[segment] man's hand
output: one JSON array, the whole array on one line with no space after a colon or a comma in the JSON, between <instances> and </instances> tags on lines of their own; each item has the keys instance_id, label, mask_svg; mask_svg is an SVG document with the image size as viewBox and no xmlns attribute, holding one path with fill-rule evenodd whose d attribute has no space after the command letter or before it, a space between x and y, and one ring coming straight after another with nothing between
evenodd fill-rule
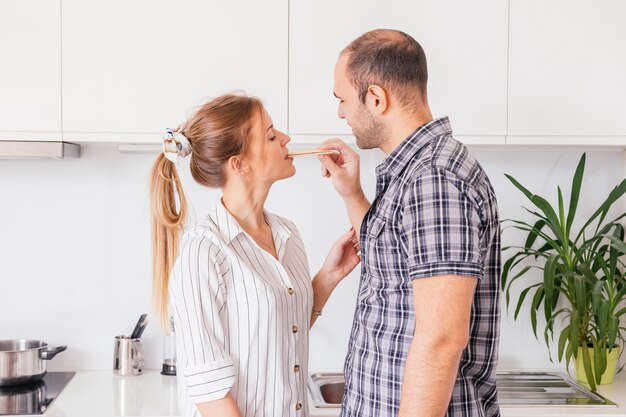
<instances>
[{"instance_id":1,"label":"man's hand","mask_svg":"<svg viewBox=\"0 0 626 417\"><path fill-rule=\"evenodd\" d=\"M370 204L366 198L360 183L360 164L359 155L342 141L338 139L331 139L322 143L320 149L330 150L332 149L340 151L340 155L318 155L322 165L322 176L331 178L334 186L337 191L343 199L346 206L351 223L356 233L358 239L363 219L366 213L370 209Z\"/></svg>"},{"instance_id":2,"label":"man's hand","mask_svg":"<svg viewBox=\"0 0 626 417\"><path fill-rule=\"evenodd\" d=\"M321 162L322 176L327 178L331 178L334 186L338 193L345 199L360 197L363 193L360 182L360 159L358 154L342 141L338 139L331 139L322 143L319 149L330 150L337 150L341 153L337 155L319 155L318 157Z\"/></svg>"}]
</instances>

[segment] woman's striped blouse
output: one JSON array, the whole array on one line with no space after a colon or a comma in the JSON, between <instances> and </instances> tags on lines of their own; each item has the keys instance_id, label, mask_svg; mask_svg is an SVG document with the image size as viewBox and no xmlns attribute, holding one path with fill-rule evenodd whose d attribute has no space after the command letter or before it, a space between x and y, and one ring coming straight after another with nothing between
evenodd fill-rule
<instances>
[{"instance_id":1,"label":"woman's striped blouse","mask_svg":"<svg viewBox=\"0 0 626 417\"><path fill-rule=\"evenodd\" d=\"M185 417L200 416L195 404L224 398L229 391L236 401L244 417L296 416L304 417L308 415L307 404L308 334L313 295L307 258L300 235L292 222L265 211L266 219L271 227L278 256L278 260L259 247L241 227L220 202L216 204L207 217L184 235L179 256L172 272L169 285L171 306L175 324L177 351L177 368L181 415Z\"/></svg>"}]
</instances>

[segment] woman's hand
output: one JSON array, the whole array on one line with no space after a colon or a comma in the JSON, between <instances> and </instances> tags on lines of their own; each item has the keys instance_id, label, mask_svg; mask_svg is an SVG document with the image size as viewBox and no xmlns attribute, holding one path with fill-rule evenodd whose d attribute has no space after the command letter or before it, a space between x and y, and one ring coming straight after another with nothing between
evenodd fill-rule
<instances>
[{"instance_id":1,"label":"woman's hand","mask_svg":"<svg viewBox=\"0 0 626 417\"><path fill-rule=\"evenodd\" d=\"M351 272L360 261L360 249L354 229L350 228L348 232L341 236L338 241L334 243L329 252L320 271L317 273L312 282L314 295L312 311L318 314L311 314L310 326L313 326L337 284Z\"/></svg>"},{"instance_id":2,"label":"woman's hand","mask_svg":"<svg viewBox=\"0 0 626 417\"><path fill-rule=\"evenodd\" d=\"M320 271L321 274L335 286L352 271L360 261L360 248L354 228L350 228L350 230L342 236L334 243L329 252Z\"/></svg>"}]
</instances>

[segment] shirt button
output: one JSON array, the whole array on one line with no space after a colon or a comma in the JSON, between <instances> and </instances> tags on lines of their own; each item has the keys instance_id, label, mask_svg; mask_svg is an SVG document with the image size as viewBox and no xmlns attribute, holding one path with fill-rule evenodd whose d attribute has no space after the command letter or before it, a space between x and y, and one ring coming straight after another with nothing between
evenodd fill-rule
<instances>
[{"instance_id":1,"label":"shirt button","mask_svg":"<svg viewBox=\"0 0 626 417\"><path fill-rule=\"evenodd\" d=\"M292 327L292 331L293 333L297 333L298 331L298 326L294 325Z\"/></svg>"},{"instance_id":2,"label":"shirt button","mask_svg":"<svg viewBox=\"0 0 626 417\"><path fill-rule=\"evenodd\" d=\"M299 372L300 368L300 367L299 365L295 365L294 368L294 372Z\"/></svg>"},{"instance_id":3,"label":"shirt button","mask_svg":"<svg viewBox=\"0 0 626 417\"><path fill-rule=\"evenodd\" d=\"M295 292L293 288L288 288L288 293L291 295L295 294L293 293Z\"/></svg>"},{"instance_id":4,"label":"shirt button","mask_svg":"<svg viewBox=\"0 0 626 417\"><path fill-rule=\"evenodd\" d=\"M297 403L295 407L297 411L300 411L302 408L302 403Z\"/></svg>"}]
</instances>

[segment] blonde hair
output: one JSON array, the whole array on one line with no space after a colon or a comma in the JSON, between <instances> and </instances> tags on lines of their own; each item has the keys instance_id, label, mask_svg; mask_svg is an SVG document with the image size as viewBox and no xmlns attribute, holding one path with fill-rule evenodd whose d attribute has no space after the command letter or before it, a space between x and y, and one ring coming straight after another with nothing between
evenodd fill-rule
<instances>
[{"instance_id":1,"label":"blonde hair","mask_svg":"<svg viewBox=\"0 0 626 417\"><path fill-rule=\"evenodd\" d=\"M248 138L253 118L257 111L261 112L263 107L260 99L240 94L228 94L216 98L201 106L191 118L177 129L189 140L192 151L190 158L190 171L195 181L202 185L213 188L222 188L226 181L225 164L233 156L245 154L248 147ZM154 162L151 172L150 188L152 219L152 265L153 303L160 318L161 326L165 329L169 327L168 307L169 299L168 283L170 274L178 255L180 242L187 214L187 204L176 166L161 153Z\"/></svg>"}]
</instances>

